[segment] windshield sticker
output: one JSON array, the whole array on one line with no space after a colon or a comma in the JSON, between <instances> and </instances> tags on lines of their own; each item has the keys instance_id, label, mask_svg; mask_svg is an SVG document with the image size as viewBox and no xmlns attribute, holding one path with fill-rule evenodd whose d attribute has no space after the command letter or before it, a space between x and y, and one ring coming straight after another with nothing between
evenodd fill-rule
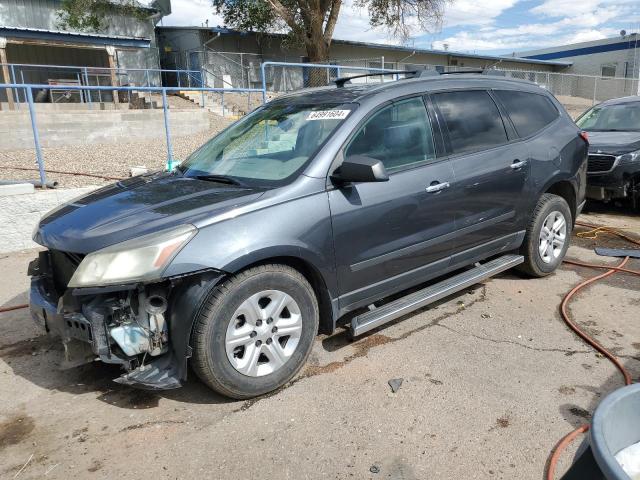
<instances>
[{"instance_id":1,"label":"windshield sticker","mask_svg":"<svg viewBox=\"0 0 640 480\"><path fill-rule=\"evenodd\" d=\"M331 120L342 119L346 118L349 114L351 110L324 110L322 111L314 111L309 114L306 120Z\"/></svg>"}]
</instances>

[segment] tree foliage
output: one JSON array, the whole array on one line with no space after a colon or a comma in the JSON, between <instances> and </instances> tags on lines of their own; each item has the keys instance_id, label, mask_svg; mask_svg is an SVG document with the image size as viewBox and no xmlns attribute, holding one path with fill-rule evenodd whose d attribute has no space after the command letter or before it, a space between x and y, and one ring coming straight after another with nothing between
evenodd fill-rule
<instances>
[{"instance_id":1,"label":"tree foliage","mask_svg":"<svg viewBox=\"0 0 640 480\"><path fill-rule=\"evenodd\" d=\"M212 0L218 14L222 14L226 24L236 29L263 32L285 31L294 39L305 45L310 61L328 60L329 49L343 0ZM386 27L391 35L404 41L408 40L413 32L428 30L441 22L445 4L451 0L354 0L354 6L368 11L371 27Z\"/></svg>"},{"instance_id":2,"label":"tree foliage","mask_svg":"<svg viewBox=\"0 0 640 480\"><path fill-rule=\"evenodd\" d=\"M148 12L143 8L134 0L62 0L60 8L57 12L58 22L58 26L63 29L87 32L98 32L105 29L107 19L110 15L117 14L125 16L132 16L141 20L148 16Z\"/></svg>"},{"instance_id":3,"label":"tree foliage","mask_svg":"<svg viewBox=\"0 0 640 480\"><path fill-rule=\"evenodd\" d=\"M426 31L441 24L442 18L447 0L356 0L356 5L369 10L370 24L374 27L386 27L392 35L404 42L408 40L414 31Z\"/></svg>"}]
</instances>

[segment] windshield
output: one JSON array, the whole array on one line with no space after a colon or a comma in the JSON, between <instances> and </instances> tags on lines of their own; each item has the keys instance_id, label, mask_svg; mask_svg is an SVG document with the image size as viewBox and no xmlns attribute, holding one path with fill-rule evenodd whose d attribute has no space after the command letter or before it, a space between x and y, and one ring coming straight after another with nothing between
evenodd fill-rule
<instances>
[{"instance_id":1,"label":"windshield","mask_svg":"<svg viewBox=\"0 0 640 480\"><path fill-rule=\"evenodd\" d=\"M214 180L231 180L241 185L262 186L276 186L286 183L304 167L314 154L336 128L355 108L355 104L328 104L306 105L276 104L266 106L255 111L230 127L203 145L177 168L186 176Z\"/></svg>"},{"instance_id":2,"label":"windshield","mask_svg":"<svg viewBox=\"0 0 640 480\"><path fill-rule=\"evenodd\" d=\"M640 131L640 102L634 103L594 107L581 116L576 122L579 127L585 130L594 131Z\"/></svg>"}]
</instances>

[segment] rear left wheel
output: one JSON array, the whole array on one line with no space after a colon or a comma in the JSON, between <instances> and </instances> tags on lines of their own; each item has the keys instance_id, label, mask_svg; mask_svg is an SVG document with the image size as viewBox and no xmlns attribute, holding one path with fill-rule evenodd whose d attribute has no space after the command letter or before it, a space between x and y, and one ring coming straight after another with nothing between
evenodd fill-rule
<instances>
[{"instance_id":1,"label":"rear left wheel","mask_svg":"<svg viewBox=\"0 0 640 480\"><path fill-rule=\"evenodd\" d=\"M193 368L201 379L210 387L223 395L240 399L254 397L276 389L290 380L304 364L311 350L318 327L318 305L312 287L298 271L283 265L264 265L247 270L214 287L195 323L192 337L193 351Z\"/></svg>"}]
</instances>

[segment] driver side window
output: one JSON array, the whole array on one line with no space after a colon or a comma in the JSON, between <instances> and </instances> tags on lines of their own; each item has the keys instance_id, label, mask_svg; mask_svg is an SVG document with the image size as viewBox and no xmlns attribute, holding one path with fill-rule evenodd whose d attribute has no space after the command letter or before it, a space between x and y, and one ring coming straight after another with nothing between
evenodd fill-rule
<instances>
[{"instance_id":1,"label":"driver side window","mask_svg":"<svg viewBox=\"0 0 640 480\"><path fill-rule=\"evenodd\" d=\"M345 158L357 155L371 157L381 161L389 173L413 166L431 160L435 158L435 150L432 132L425 105L421 97L417 97L397 102L383 108L372 116L360 129L350 142L345 151Z\"/></svg>"}]
</instances>

